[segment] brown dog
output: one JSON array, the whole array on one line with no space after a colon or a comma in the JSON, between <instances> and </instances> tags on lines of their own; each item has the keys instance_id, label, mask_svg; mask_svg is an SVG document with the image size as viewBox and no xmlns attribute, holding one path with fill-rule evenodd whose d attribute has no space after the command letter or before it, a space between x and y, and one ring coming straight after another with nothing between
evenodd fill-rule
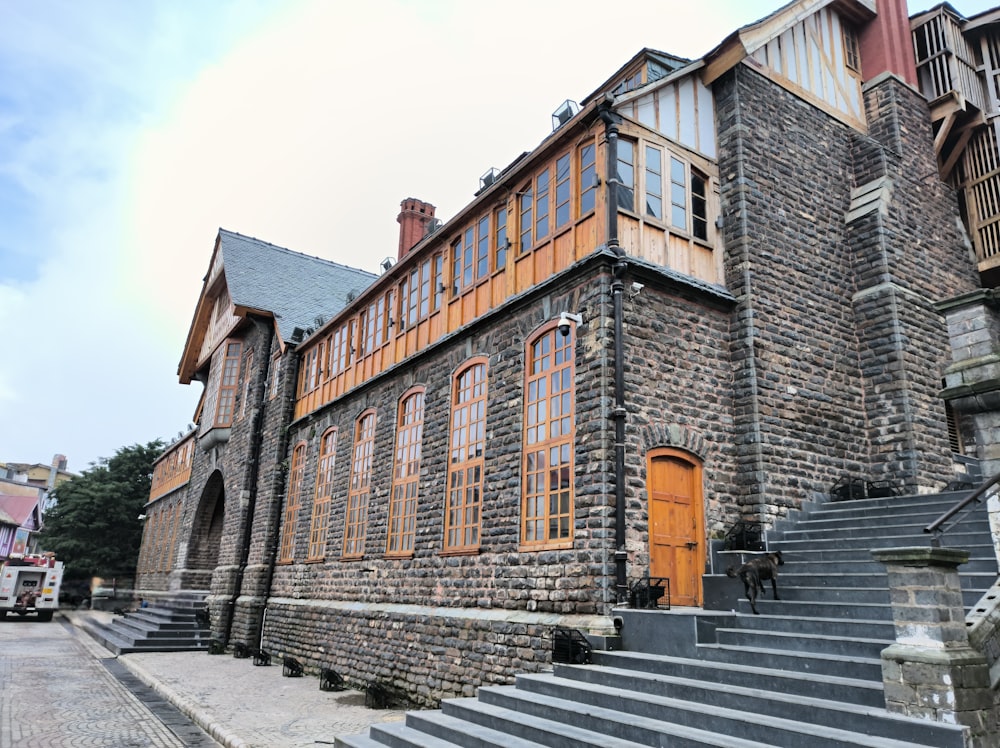
<instances>
[{"instance_id":1,"label":"brown dog","mask_svg":"<svg viewBox=\"0 0 1000 748\"><path fill-rule=\"evenodd\" d=\"M739 567L730 567L727 571L727 577L738 577L743 581L747 598L754 614L759 614L755 604L758 592L762 594L765 592L763 581L770 579L772 585L773 599L780 599L777 589L776 582L778 575L778 566L785 564L780 551L774 551L758 557L753 558Z\"/></svg>"}]
</instances>

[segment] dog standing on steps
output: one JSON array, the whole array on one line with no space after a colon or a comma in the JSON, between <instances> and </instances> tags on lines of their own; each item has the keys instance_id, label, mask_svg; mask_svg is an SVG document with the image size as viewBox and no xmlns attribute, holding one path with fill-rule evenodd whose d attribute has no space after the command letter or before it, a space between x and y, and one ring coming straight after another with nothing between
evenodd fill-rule
<instances>
[{"instance_id":1,"label":"dog standing on steps","mask_svg":"<svg viewBox=\"0 0 1000 748\"><path fill-rule=\"evenodd\" d=\"M777 589L776 582L778 575L778 566L785 564L780 551L774 551L758 557L753 558L740 566L727 568L727 576L734 578L738 577L743 581L747 598L754 614L759 614L755 604L758 593L764 594L765 590L763 582L767 579L771 581L774 600L780 599Z\"/></svg>"}]
</instances>

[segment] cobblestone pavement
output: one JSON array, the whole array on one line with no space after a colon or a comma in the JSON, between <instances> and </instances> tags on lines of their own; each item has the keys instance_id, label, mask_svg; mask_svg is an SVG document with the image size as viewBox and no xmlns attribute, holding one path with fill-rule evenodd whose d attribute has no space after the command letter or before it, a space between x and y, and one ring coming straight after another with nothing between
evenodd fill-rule
<instances>
[{"instance_id":1,"label":"cobblestone pavement","mask_svg":"<svg viewBox=\"0 0 1000 748\"><path fill-rule=\"evenodd\" d=\"M30 618L9 618L0 622L0 748L69 748L99 746L122 748L145 746L169 748L184 748L185 744L168 729L137 696L128 691L102 664L85 633L57 622L38 622Z\"/></svg>"},{"instance_id":2,"label":"cobblestone pavement","mask_svg":"<svg viewBox=\"0 0 1000 748\"><path fill-rule=\"evenodd\" d=\"M209 655L203 652L177 653L136 653L119 656L117 661L166 700L173 704L220 743L230 748L296 748L332 745L336 736L361 732L370 724L404 719L403 710L372 710L364 707L364 695L361 691L320 692L318 678L308 675L297 678L283 678L280 663L266 667L254 666L250 659L236 659L229 655ZM65 616L79 624L84 615L108 621L112 614L94 611L67 611ZM89 638L80 628L80 637ZM91 646L101 648L91 640Z\"/></svg>"}]
</instances>

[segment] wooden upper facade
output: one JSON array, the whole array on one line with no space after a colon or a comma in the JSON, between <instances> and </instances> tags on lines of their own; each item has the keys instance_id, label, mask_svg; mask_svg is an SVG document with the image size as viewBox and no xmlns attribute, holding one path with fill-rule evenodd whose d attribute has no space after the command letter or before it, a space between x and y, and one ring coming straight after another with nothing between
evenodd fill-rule
<instances>
[{"instance_id":1,"label":"wooden upper facade","mask_svg":"<svg viewBox=\"0 0 1000 748\"><path fill-rule=\"evenodd\" d=\"M1000 132L1000 8L967 19L946 3L911 18L911 24L920 90L930 102L941 178L962 192L964 218L976 252L980 271L987 285L995 285L1000 275Z\"/></svg>"},{"instance_id":2,"label":"wooden upper facade","mask_svg":"<svg viewBox=\"0 0 1000 748\"><path fill-rule=\"evenodd\" d=\"M716 156L714 101L710 85L734 65L744 63L837 118L864 131L858 30L875 16L870 2L801 0L734 34L703 60L688 61L648 49L641 52L584 100L581 108L538 147L503 170L459 214L424 239L303 344L294 416L300 418L519 296L605 245L608 235L608 179L617 177L617 237L625 254L705 284L723 285L722 250L716 226L719 215L719 177ZM602 106L619 117L616 164L609 166Z\"/></svg>"}]
</instances>

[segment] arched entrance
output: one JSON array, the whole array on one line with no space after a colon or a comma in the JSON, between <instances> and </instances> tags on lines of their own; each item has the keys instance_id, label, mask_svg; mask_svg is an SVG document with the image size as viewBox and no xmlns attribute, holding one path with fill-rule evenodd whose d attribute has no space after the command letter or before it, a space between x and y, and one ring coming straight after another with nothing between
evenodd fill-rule
<instances>
[{"instance_id":1,"label":"arched entrance","mask_svg":"<svg viewBox=\"0 0 1000 748\"><path fill-rule=\"evenodd\" d=\"M209 588L212 575L218 563L225 513L225 497L223 476L220 471L215 471L209 478L204 487L193 522L186 567L189 572L196 572L198 579L197 585L205 589Z\"/></svg>"},{"instance_id":2,"label":"arched entrance","mask_svg":"<svg viewBox=\"0 0 1000 748\"><path fill-rule=\"evenodd\" d=\"M647 481L649 529L650 577L669 577L671 589L671 603L675 605L696 606L701 604L702 596L701 580L705 565L704 517L701 462L688 453L673 448L662 448L647 452Z\"/></svg>"}]
</instances>

